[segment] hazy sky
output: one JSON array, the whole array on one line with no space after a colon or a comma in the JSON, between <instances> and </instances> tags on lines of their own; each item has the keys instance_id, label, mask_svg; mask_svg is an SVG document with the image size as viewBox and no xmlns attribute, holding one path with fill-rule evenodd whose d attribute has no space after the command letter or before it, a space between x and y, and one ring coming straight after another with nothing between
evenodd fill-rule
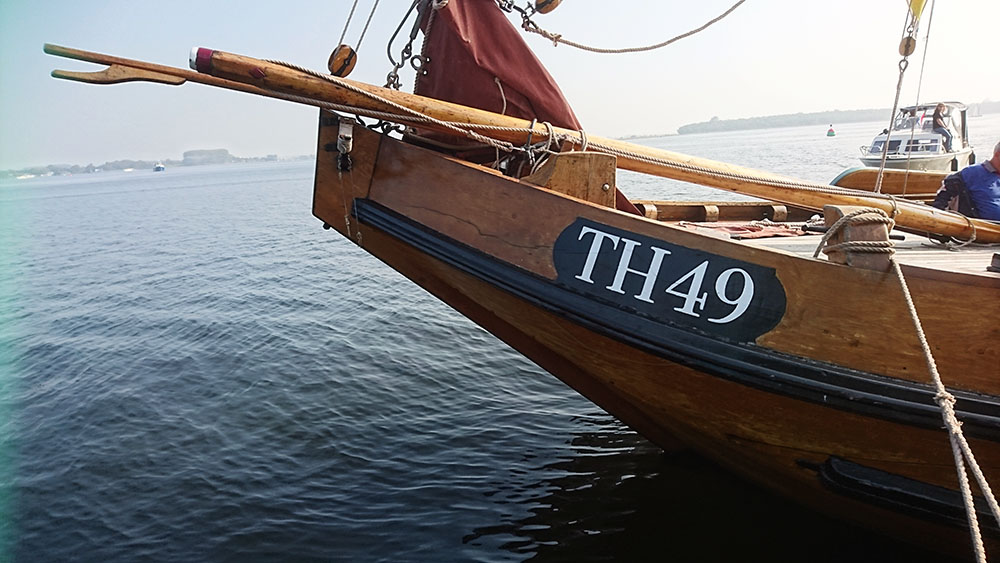
<instances>
[{"instance_id":1,"label":"hazy sky","mask_svg":"<svg viewBox=\"0 0 1000 563\"><path fill-rule=\"evenodd\" d=\"M0 170L52 163L88 164L117 159L179 159L185 149L226 148L240 156L309 154L314 151L316 109L193 84L176 87L136 83L107 86L86 85L49 78L51 69L97 70L101 67L42 54L46 42L186 68L190 47L202 46L263 58L280 59L321 70L341 34L352 0L274 2L112 1L93 2L1 0L0 9ZM843 0L836 2L793 0L748 0L729 17L697 35L648 54L596 55L528 35L528 42L559 83L589 133L604 136L674 132L680 125L707 120L826 110L891 107L898 75L898 45L907 11L904 0ZM996 22L1000 21L1000 0L941 0L922 20L919 51L912 57L901 101L913 103L922 69L921 101L948 99L970 103L1000 98L1000 72L997 65ZM540 26L578 42L610 48L630 47L656 43L698 26L726 10L735 0L674 1L670 0L566 0L551 14L536 17ZM391 67L385 55L386 42L408 6L410 0L382 0L359 51L360 61L351 78L382 85ZM346 41L356 44L374 0L361 0ZM921 68L927 28L930 40L925 67ZM404 87L412 87L412 76L405 76Z\"/></svg>"}]
</instances>

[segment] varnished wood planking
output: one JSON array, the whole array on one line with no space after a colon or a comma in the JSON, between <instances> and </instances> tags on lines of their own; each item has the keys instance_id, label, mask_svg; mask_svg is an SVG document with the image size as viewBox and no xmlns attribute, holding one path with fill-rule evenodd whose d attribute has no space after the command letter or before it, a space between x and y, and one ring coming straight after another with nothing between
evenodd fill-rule
<instances>
[{"instance_id":1,"label":"varnished wood planking","mask_svg":"<svg viewBox=\"0 0 1000 563\"><path fill-rule=\"evenodd\" d=\"M787 311L779 326L758 340L760 344L779 351L867 371L922 382L928 381L924 357L898 282L889 275L769 251L757 245L711 238L703 235L574 200L507 178L479 172L475 167L397 143L384 143L371 195L381 203L449 237L525 269L553 279L552 242L577 216L715 254L752 261L776 270L788 296ZM987 358L995 358L995 334L966 326L956 330L933 327L935 353L940 364L963 376L956 386L1000 393L1000 380L982 372L982 355L970 355L969 350L986 350ZM975 316L997 294L997 287L968 287L955 284L940 286L915 283L914 298L922 309L937 307L958 318ZM955 320L927 314L945 327L955 327ZM427 158L439 159L435 166L426 166ZM881 326L873 328L873 317Z\"/></svg>"},{"instance_id":2,"label":"varnished wood planking","mask_svg":"<svg viewBox=\"0 0 1000 563\"><path fill-rule=\"evenodd\" d=\"M820 463L833 454L879 469L952 488L955 476L946 432L914 428L813 405L720 380L636 351L618 342L598 336L420 254L392 238L371 230L365 234L369 250L516 348L599 405L655 441L666 440L666 447L675 447L678 441L692 445L734 471L812 506L900 534L917 532L912 541L953 541L957 550L965 545L966 534L936 527L836 495L820 484L814 471L803 468L802 462ZM996 476L1000 468L995 444L973 441L987 476Z\"/></svg>"},{"instance_id":3,"label":"varnished wood planking","mask_svg":"<svg viewBox=\"0 0 1000 563\"><path fill-rule=\"evenodd\" d=\"M932 199L939 188L947 173L922 171L910 171L890 169L884 169L883 174L880 193L898 195L920 200ZM877 182L878 168L857 168L843 173L831 184L839 187L869 191L873 191Z\"/></svg>"}]
</instances>

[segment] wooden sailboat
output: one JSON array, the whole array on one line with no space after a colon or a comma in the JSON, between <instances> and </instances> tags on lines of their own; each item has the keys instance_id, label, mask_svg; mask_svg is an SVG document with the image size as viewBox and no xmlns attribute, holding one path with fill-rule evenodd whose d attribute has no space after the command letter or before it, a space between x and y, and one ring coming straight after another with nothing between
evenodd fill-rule
<instances>
[{"instance_id":1,"label":"wooden sailboat","mask_svg":"<svg viewBox=\"0 0 1000 563\"><path fill-rule=\"evenodd\" d=\"M422 96L412 95L218 51L198 50L193 54L194 72L48 45L46 52L111 65L96 75L56 71L56 76L90 82L145 80L175 84L189 80L320 106L313 212L324 223L479 324L658 445L692 447L734 471L814 508L944 551L968 553L968 520L958 488L954 459L938 402L942 397L928 369L928 351L955 401L954 410L987 478L1000 476L1000 329L1000 280L993 248L972 244L958 252L927 244L926 233L1000 243L1000 226L893 197L811 184L783 176L587 135L570 127L557 127ZM627 168L765 198L761 203L630 201L616 190L616 169ZM493 168L499 145L530 148L541 139L546 149L517 153L530 164ZM402 136L364 127L349 112L410 125ZM833 227L833 242L852 243L815 256L822 236L806 232ZM861 223L861 206L895 216L895 255L888 253L890 220L872 210ZM981 518L987 546L999 546L1000 528ZM733 236L741 225L744 232L780 231L788 237ZM807 219L824 213L823 226Z\"/></svg>"}]
</instances>

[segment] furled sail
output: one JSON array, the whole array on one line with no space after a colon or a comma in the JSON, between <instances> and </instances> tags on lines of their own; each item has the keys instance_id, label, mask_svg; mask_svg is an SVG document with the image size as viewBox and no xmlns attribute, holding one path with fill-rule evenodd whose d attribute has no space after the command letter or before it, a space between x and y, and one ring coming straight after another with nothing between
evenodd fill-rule
<instances>
[{"instance_id":1,"label":"furled sail","mask_svg":"<svg viewBox=\"0 0 1000 563\"><path fill-rule=\"evenodd\" d=\"M418 78L414 93L434 98L530 120L534 119L567 129L579 129L580 125L559 87L493 0L450 0L447 4L434 10L433 18L427 17L424 24L426 34L423 53L429 60L424 74Z\"/></svg>"},{"instance_id":2,"label":"furled sail","mask_svg":"<svg viewBox=\"0 0 1000 563\"><path fill-rule=\"evenodd\" d=\"M428 60L425 72L418 76L415 93L425 96L529 120L534 119L567 129L581 129L581 125L557 84L493 0L451 0L442 6L427 10L424 25L425 35L423 54ZM638 209L616 188L616 208L639 215Z\"/></svg>"}]
</instances>

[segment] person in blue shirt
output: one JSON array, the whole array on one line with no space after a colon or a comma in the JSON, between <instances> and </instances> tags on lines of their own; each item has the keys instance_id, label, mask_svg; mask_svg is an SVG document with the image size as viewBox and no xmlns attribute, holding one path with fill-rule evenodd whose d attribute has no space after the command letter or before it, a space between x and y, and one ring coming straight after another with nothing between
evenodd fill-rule
<instances>
[{"instance_id":1,"label":"person in blue shirt","mask_svg":"<svg viewBox=\"0 0 1000 563\"><path fill-rule=\"evenodd\" d=\"M993 148L992 158L977 165L967 167L945 178L931 205L940 209L952 208L969 217L1000 221L1000 141Z\"/></svg>"}]
</instances>

